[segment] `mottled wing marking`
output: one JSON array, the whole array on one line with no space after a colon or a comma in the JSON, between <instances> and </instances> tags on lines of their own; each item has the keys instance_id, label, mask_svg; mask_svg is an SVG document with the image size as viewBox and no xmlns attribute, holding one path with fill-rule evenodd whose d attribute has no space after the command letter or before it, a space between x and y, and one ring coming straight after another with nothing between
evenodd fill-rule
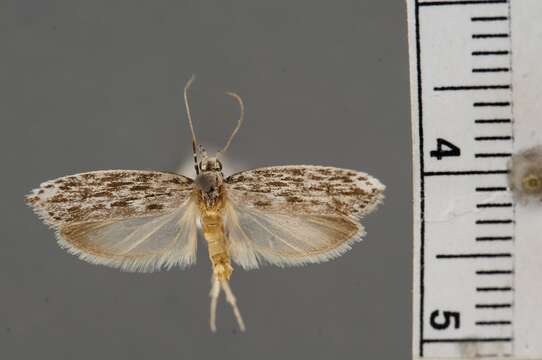
<instances>
[{"instance_id":1,"label":"mottled wing marking","mask_svg":"<svg viewBox=\"0 0 542 360\"><path fill-rule=\"evenodd\" d=\"M228 235L233 260L245 268L256 268L260 263L265 262L282 266L322 262L339 256L351 248L352 243L361 239L364 233L358 219L374 210L383 199L384 186L376 179L364 173L355 171L330 167L302 165L298 166L277 166L246 171L233 175L226 179L226 186L228 205L226 209L225 226Z\"/></svg>"},{"instance_id":2,"label":"mottled wing marking","mask_svg":"<svg viewBox=\"0 0 542 360\"><path fill-rule=\"evenodd\" d=\"M230 245L230 252L233 260L245 269L254 269L263 263L267 263L280 266L289 266L323 262L338 257L350 249L353 242L360 240L364 233L362 225L355 219L339 215L301 214L284 214L267 212L239 204L231 203L226 206L225 226Z\"/></svg>"},{"instance_id":3,"label":"mottled wing marking","mask_svg":"<svg viewBox=\"0 0 542 360\"><path fill-rule=\"evenodd\" d=\"M152 271L175 265L185 267L195 262L197 233L196 220L199 213L192 196L193 192L193 180L176 174L147 171L109 170L85 173L68 176L46 182L27 196L26 200L45 223L55 229L59 245L88 262L121 268L128 271Z\"/></svg>"},{"instance_id":4,"label":"mottled wing marking","mask_svg":"<svg viewBox=\"0 0 542 360\"><path fill-rule=\"evenodd\" d=\"M294 165L292 166L279 166L255 169L234 174L226 179L228 196L232 201L253 208L273 212L285 212L291 214L339 214L360 217L374 210L383 199L384 185L378 180L362 172L325 166Z\"/></svg>"},{"instance_id":5,"label":"mottled wing marking","mask_svg":"<svg viewBox=\"0 0 542 360\"><path fill-rule=\"evenodd\" d=\"M156 215L172 211L177 208L189 197L193 190L193 181L189 178L177 174L149 171L114 170L83 173L59 178L42 183L40 187L27 196L26 200L45 223L55 228L64 224L69 224L78 222L97 221Z\"/></svg>"},{"instance_id":6,"label":"mottled wing marking","mask_svg":"<svg viewBox=\"0 0 542 360\"><path fill-rule=\"evenodd\" d=\"M70 252L91 263L120 268L126 271L150 272L175 266L187 267L195 263L196 259L197 239L197 229L196 220L199 214L197 206L194 200L188 199L184 204L174 211L161 215L130 218L114 221L95 221L62 225L58 230L57 235L59 244Z\"/></svg>"}]
</instances>

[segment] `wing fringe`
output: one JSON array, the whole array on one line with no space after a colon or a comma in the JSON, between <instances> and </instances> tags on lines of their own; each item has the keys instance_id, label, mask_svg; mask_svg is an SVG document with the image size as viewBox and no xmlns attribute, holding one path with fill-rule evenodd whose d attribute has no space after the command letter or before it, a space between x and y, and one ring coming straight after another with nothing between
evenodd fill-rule
<instances>
[{"instance_id":1,"label":"wing fringe","mask_svg":"<svg viewBox=\"0 0 542 360\"><path fill-rule=\"evenodd\" d=\"M55 235L58 245L70 254L78 257L79 259L94 265L102 265L107 267L120 269L121 271L128 272L150 273L165 270L169 270L177 266L184 270L196 263L196 258L188 261L178 254L173 252L153 255L124 257L122 258L98 256L88 252L83 251L64 239L59 231L55 231Z\"/></svg>"},{"instance_id":2,"label":"wing fringe","mask_svg":"<svg viewBox=\"0 0 542 360\"><path fill-rule=\"evenodd\" d=\"M230 242L230 249L233 261L246 270L255 269L262 265L275 265L280 267L293 266L303 266L308 264L325 262L339 257L351 249L353 244L362 240L365 233L363 226L354 217L340 216L333 216L345 224L341 235L340 227L331 227L332 222L321 222L308 218L306 221L335 232L337 242L324 243L311 242L310 238L304 239L300 238L298 234L290 233L291 238L302 242L304 246L308 248L311 244L317 247L312 249L305 249L290 243L288 238L269 230L260 221L253 223L259 226L255 229L247 230L248 223L243 225L239 218L238 214L244 213L246 218L254 219L250 209L236 208L232 205L228 205L226 211L226 225ZM261 231L266 231L272 236L271 242L259 243L254 237ZM286 251L274 248L272 244L281 244L294 251ZM329 236L329 240L334 239Z\"/></svg>"},{"instance_id":3,"label":"wing fringe","mask_svg":"<svg viewBox=\"0 0 542 360\"><path fill-rule=\"evenodd\" d=\"M56 227L55 236L60 247L84 261L94 264L117 268L129 272L151 272L170 269L174 267L186 268L196 263L197 239L197 233L195 213L196 207L190 200L186 205L173 212L158 217L158 219L165 218L165 221L159 221L157 226L144 240L153 241L151 236L156 232L163 230L162 226L172 222L178 224L178 231L171 233L171 238L166 247L134 254L128 253L138 247L133 245L133 241L128 242L131 246L124 249L106 248L101 249L92 238L86 238L92 233L108 226L120 225L121 221L79 223ZM121 241L136 233L143 225L139 225L130 230ZM142 245L145 241L141 241L138 245ZM113 253L116 250L118 254Z\"/></svg>"}]
</instances>

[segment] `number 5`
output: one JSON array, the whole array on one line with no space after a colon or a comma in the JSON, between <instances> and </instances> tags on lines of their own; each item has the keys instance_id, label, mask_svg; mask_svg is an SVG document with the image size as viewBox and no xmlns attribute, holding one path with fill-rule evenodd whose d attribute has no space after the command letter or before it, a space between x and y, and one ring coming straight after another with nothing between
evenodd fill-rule
<instances>
[{"instance_id":1,"label":"number 5","mask_svg":"<svg viewBox=\"0 0 542 360\"><path fill-rule=\"evenodd\" d=\"M433 328L437 330L444 330L448 328L453 321L454 325L454 328L457 329L460 327L460 313L451 311L442 311L442 318L440 315L440 310L436 310L431 313L430 318L430 323Z\"/></svg>"}]
</instances>

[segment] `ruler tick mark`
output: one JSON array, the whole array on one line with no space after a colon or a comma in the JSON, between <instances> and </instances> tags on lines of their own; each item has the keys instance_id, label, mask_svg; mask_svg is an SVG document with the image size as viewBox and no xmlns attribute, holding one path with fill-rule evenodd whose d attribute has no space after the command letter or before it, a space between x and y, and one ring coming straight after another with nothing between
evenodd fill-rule
<instances>
[{"instance_id":1,"label":"ruler tick mark","mask_svg":"<svg viewBox=\"0 0 542 360\"><path fill-rule=\"evenodd\" d=\"M476 237L476 241L509 241L513 240L513 237L511 236L482 236L480 237Z\"/></svg>"},{"instance_id":2,"label":"ruler tick mark","mask_svg":"<svg viewBox=\"0 0 542 360\"><path fill-rule=\"evenodd\" d=\"M423 175L426 176L450 176L471 175L485 175L504 174L508 174L509 170L466 170L464 171L444 171L424 172Z\"/></svg>"},{"instance_id":3,"label":"ruler tick mark","mask_svg":"<svg viewBox=\"0 0 542 360\"><path fill-rule=\"evenodd\" d=\"M461 1L433 1L419 2L418 5L421 6L435 6L456 5L475 5L498 4L503 4L508 3L508 0L465 0Z\"/></svg>"},{"instance_id":4,"label":"ruler tick mark","mask_svg":"<svg viewBox=\"0 0 542 360\"><path fill-rule=\"evenodd\" d=\"M475 308L478 309L497 309L512 308L512 304L510 303L490 303L486 304L475 304Z\"/></svg>"},{"instance_id":5,"label":"ruler tick mark","mask_svg":"<svg viewBox=\"0 0 542 360\"><path fill-rule=\"evenodd\" d=\"M478 292L505 292L512 291L512 287L506 286L504 287L477 287L476 290Z\"/></svg>"},{"instance_id":6,"label":"ruler tick mark","mask_svg":"<svg viewBox=\"0 0 542 360\"><path fill-rule=\"evenodd\" d=\"M471 55L472 54L474 56L494 56L509 55L511 51L507 50L479 50L477 51L472 51Z\"/></svg>"},{"instance_id":7,"label":"ruler tick mark","mask_svg":"<svg viewBox=\"0 0 542 360\"><path fill-rule=\"evenodd\" d=\"M476 273L478 275L502 275L513 274L513 270L477 270Z\"/></svg>"},{"instance_id":8,"label":"ruler tick mark","mask_svg":"<svg viewBox=\"0 0 542 360\"><path fill-rule=\"evenodd\" d=\"M474 102L473 105L475 107L506 107L511 105L511 103L509 102Z\"/></svg>"},{"instance_id":9,"label":"ruler tick mark","mask_svg":"<svg viewBox=\"0 0 542 360\"><path fill-rule=\"evenodd\" d=\"M480 73L499 72L509 72L510 70L509 68L503 67L498 67L494 68L473 68L472 71L474 73Z\"/></svg>"},{"instance_id":10,"label":"ruler tick mark","mask_svg":"<svg viewBox=\"0 0 542 360\"><path fill-rule=\"evenodd\" d=\"M476 118L475 123L483 124L498 123L510 123L512 122L511 119L507 118L496 118L492 119L477 119Z\"/></svg>"},{"instance_id":11,"label":"ruler tick mark","mask_svg":"<svg viewBox=\"0 0 542 360\"><path fill-rule=\"evenodd\" d=\"M511 219L482 219L480 220L476 220L476 224L482 225L489 224L512 224L514 221Z\"/></svg>"},{"instance_id":12,"label":"ruler tick mark","mask_svg":"<svg viewBox=\"0 0 542 360\"><path fill-rule=\"evenodd\" d=\"M475 191L476 190L478 192L492 192L503 191L507 191L507 188L505 187L476 187Z\"/></svg>"},{"instance_id":13,"label":"ruler tick mark","mask_svg":"<svg viewBox=\"0 0 542 360\"><path fill-rule=\"evenodd\" d=\"M472 72L476 73L477 72L509 72L510 70L510 68L476 68L472 69Z\"/></svg>"},{"instance_id":14,"label":"ruler tick mark","mask_svg":"<svg viewBox=\"0 0 542 360\"><path fill-rule=\"evenodd\" d=\"M514 339L511 337L501 337L483 338L479 337L481 338L453 338L431 339L424 339L423 342L426 343L453 343L474 342L510 342Z\"/></svg>"},{"instance_id":15,"label":"ruler tick mark","mask_svg":"<svg viewBox=\"0 0 542 360\"><path fill-rule=\"evenodd\" d=\"M471 21L475 22L480 21L488 22L489 21L507 21L509 17L505 16L481 16L479 17L471 17Z\"/></svg>"},{"instance_id":16,"label":"ruler tick mark","mask_svg":"<svg viewBox=\"0 0 542 360\"><path fill-rule=\"evenodd\" d=\"M475 156L477 158L497 158L506 157L510 157L513 155L510 153L476 153Z\"/></svg>"},{"instance_id":17,"label":"ruler tick mark","mask_svg":"<svg viewBox=\"0 0 542 360\"><path fill-rule=\"evenodd\" d=\"M510 89L512 85L506 84L500 84L498 85L474 85L446 86L434 87L435 92L436 91L450 91L471 90L482 90L503 89Z\"/></svg>"},{"instance_id":18,"label":"ruler tick mark","mask_svg":"<svg viewBox=\"0 0 542 360\"><path fill-rule=\"evenodd\" d=\"M479 136L474 138L477 141L489 141L506 140L511 140L513 139L512 136Z\"/></svg>"},{"instance_id":19,"label":"ruler tick mark","mask_svg":"<svg viewBox=\"0 0 542 360\"><path fill-rule=\"evenodd\" d=\"M512 323L511 321L503 320L495 320L493 321L477 321L476 320L475 325L480 326L488 326L507 325L511 325Z\"/></svg>"},{"instance_id":20,"label":"ruler tick mark","mask_svg":"<svg viewBox=\"0 0 542 360\"><path fill-rule=\"evenodd\" d=\"M485 33L483 34L474 34L472 35L472 39L478 39L497 38L508 38L510 34L506 33Z\"/></svg>"},{"instance_id":21,"label":"ruler tick mark","mask_svg":"<svg viewBox=\"0 0 542 360\"><path fill-rule=\"evenodd\" d=\"M508 258L512 257L512 253L470 253L468 254L440 254L436 255L437 260L438 259L456 259L460 258L464 259L469 258Z\"/></svg>"},{"instance_id":22,"label":"ruler tick mark","mask_svg":"<svg viewBox=\"0 0 542 360\"><path fill-rule=\"evenodd\" d=\"M476 207L479 208L500 208L507 207L511 207L514 205L511 203L484 203L482 204L477 204Z\"/></svg>"}]
</instances>

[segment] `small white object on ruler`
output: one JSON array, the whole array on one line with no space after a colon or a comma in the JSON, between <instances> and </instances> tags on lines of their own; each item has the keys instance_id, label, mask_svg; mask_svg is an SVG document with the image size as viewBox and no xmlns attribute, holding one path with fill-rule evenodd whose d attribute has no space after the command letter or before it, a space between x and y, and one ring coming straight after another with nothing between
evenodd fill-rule
<instances>
[{"instance_id":1,"label":"small white object on ruler","mask_svg":"<svg viewBox=\"0 0 542 360\"><path fill-rule=\"evenodd\" d=\"M417 359L456 358L460 359L475 358L542 359L542 262L542 203L535 201L516 202L508 186L508 163L511 155L542 144L542 45L542 0L453 0L449 1L407 0L408 10L414 158L414 246L413 357Z\"/></svg>"}]
</instances>

